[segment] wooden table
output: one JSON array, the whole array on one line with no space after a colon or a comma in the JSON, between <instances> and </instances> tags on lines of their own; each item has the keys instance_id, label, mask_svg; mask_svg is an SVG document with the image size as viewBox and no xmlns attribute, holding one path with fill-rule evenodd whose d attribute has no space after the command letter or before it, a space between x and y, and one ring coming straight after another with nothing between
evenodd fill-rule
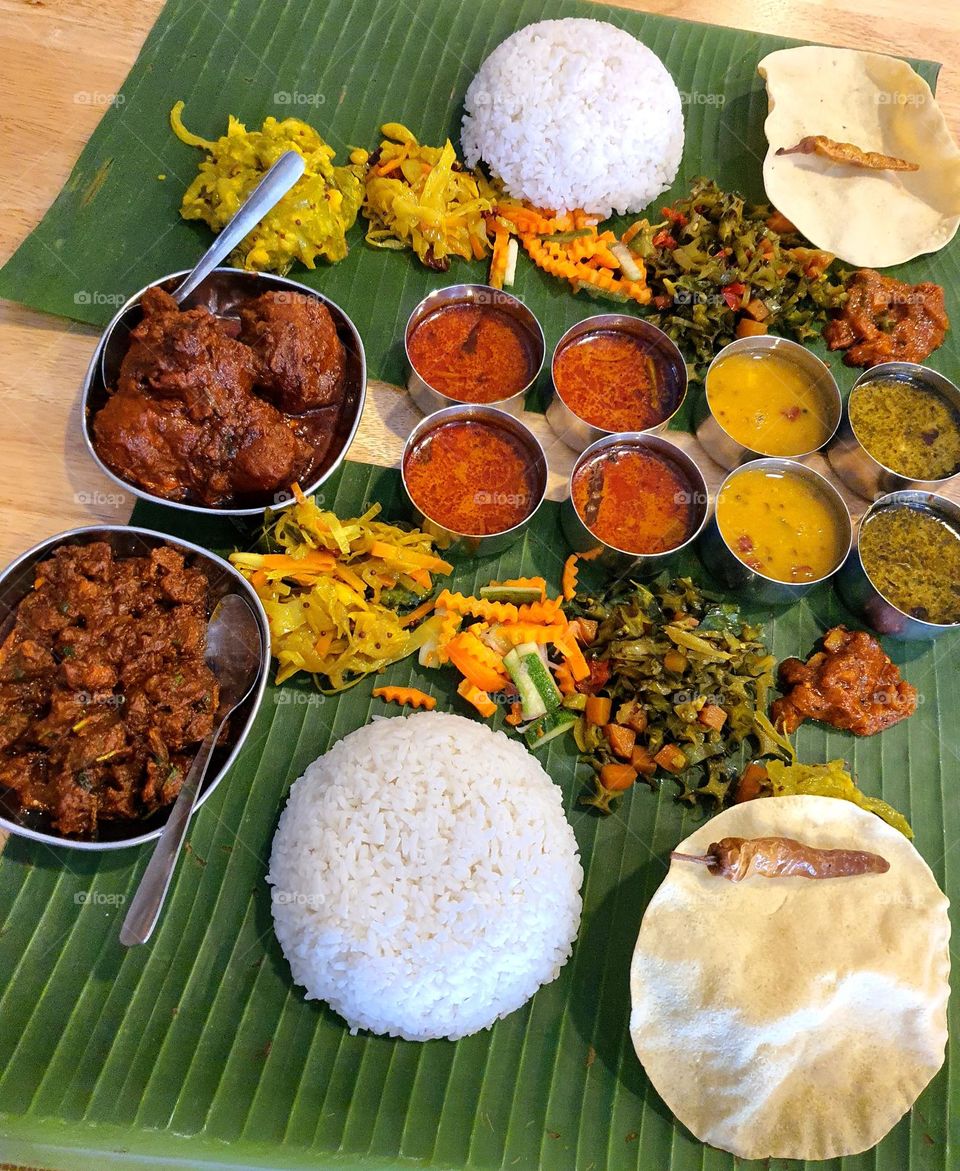
<instances>
[{"instance_id":1,"label":"wooden table","mask_svg":"<svg viewBox=\"0 0 960 1171\"><path fill-rule=\"evenodd\" d=\"M0 0L0 52L5 66L0 83L0 138L5 182L0 221L0 263L8 257L53 201L105 107L79 97L79 92L107 95L118 90L162 4L160 0ZM0 302L0 502L4 521L0 535L0 565L42 538L69 527L92 523L122 523L128 519L134 499L100 474L83 447L80 435L79 387L96 339L95 330ZM960 26L941 0L783 0L626 0L626 6L651 12L835 44L945 61L938 94L955 136L960 128ZM382 464L396 464L405 433L418 416L400 392L381 383L373 384L352 457ZM551 495L561 492L565 469L561 461L555 464ZM680 437L685 446L696 445L692 438ZM717 481L719 468L708 478Z\"/></svg>"}]
</instances>

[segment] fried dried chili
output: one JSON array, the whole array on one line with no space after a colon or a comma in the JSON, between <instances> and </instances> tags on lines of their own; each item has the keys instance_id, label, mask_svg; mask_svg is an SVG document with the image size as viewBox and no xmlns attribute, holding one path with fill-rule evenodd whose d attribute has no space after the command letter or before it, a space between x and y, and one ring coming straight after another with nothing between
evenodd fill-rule
<instances>
[{"instance_id":1,"label":"fried dried chili","mask_svg":"<svg viewBox=\"0 0 960 1171\"><path fill-rule=\"evenodd\" d=\"M858 876L869 873L883 873L889 870L889 863L881 856L871 852L841 849L820 849L786 837L765 837L750 839L731 837L710 844L706 855L691 855L675 851L670 854L672 859L695 862L706 865L710 874L738 882L753 875L766 878L799 877L818 879Z\"/></svg>"}]
</instances>

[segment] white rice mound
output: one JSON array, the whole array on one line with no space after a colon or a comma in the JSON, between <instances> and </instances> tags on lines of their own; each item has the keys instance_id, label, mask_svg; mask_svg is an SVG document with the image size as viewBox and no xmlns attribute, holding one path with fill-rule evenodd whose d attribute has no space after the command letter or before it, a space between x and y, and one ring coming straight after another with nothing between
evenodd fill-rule
<instances>
[{"instance_id":1,"label":"white rice mound","mask_svg":"<svg viewBox=\"0 0 960 1171\"><path fill-rule=\"evenodd\" d=\"M474 721L450 714L422 712L408 716L377 720L341 739L294 783L274 838L269 870L275 931L294 978L310 998L326 1000L351 1027L413 1040L456 1039L486 1028L523 1005L541 985L554 981L570 954L580 923L582 874L575 837L564 814L561 791L523 745Z\"/></svg>"},{"instance_id":2,"label":"white rice mound","mask_svg":"<svg viewBox=\"0 0 960 1171\"><path fill-rule=\"evenodd\" d=\"M672 184L680 164L684 137L680 92L664 65L648 47L626 32L606 22L580 18L542 21L522 28L502 42L482 64L466 93L461 143L466 164L473 168L481 158L513 197L562 212L580 208L602 217L641 210Z\"/></svg>"}]
</instances>

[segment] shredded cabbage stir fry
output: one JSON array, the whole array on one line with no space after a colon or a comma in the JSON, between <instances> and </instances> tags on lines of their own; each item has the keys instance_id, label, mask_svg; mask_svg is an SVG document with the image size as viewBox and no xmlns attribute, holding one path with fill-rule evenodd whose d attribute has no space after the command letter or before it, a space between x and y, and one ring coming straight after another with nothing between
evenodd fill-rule
<instances>
[{"instance_id":1,"label":"shredded cabbage stir fry","mask_svg":"<svg viewBox=\"0 0 960 1171\"><path fill-rule=\"evenodd\" d=\"M362 213L370 221L365 240L376 248L399 250L411 248L425 265L439 271L447 271L451 255L468 260L485 258L490 249L485 218L493 209L495 189L480 173L464 169L448 139L442 148L421 145L409 129L398 123L387 123L380 128L385 138L369 162Z\"/></svg>"},{"instance_id":2,"label":"shredded cabbage stir fry","mask_svg":"<svg viewBox=\"0 0 960 1171\"><path fill-rule=\"evenodd\" d=\"M267 553L236 552L229 559L255 588L269 619L273 655L278 661L277 684L302 671L311 673L322 690L336 693L412 653L435 635L440 619L432 616L411 631L416 611L404 618L398 610L413 605L433 590L432 574L448 574L452 567L434 554L431 537L416 529L409 531L375 520L381 508L376 503L361 517L343 521L294 489L298 501L265 528Z\"/></svg>"},{"instance_id":3,"label":"shredded cabbage stir fry","mask_svg":"<svg viewBox=\"0 0 960 1171\"><path fill-rule=\"evenodd\" d=\"M197 175L182 199L181 214L184 219L205 221L216 234L225 226L266 172L286 150L294 150L303 156L306 166L304 175L230 255L231 264L251 270L287 273L297 259L307 268L314 269L318 257L334 263L347 256L346 232L355 222L363 196L363 166L333 166L335 152L314 129L302 120L266 118L261 129L248 131L243 123L231 115L226 133L214 142L190 133L182 123L183 101L176 102L169 118L174 133L185 143L208 151Z\"/></svg>"},{"instance_id":4,"label":"shredded cabbage stir fry","mask_svg":"<svg viewBox=\"0 0 960 1171\"><path fill-rule=\"evenodd\" d=\"M574 730L578 747L597 772L593 792L581 800L609 813L611 800L622 794L603 785L604 767L625 760L654 789L661 775L671 775L680 786L679 799L691 805L703 800L714 807L723 804L739 772L730 758L749 738L760 755L793 756L791 743L774 728L766 714L776 661L762 641L762 628L744 623L736 606L718 603L698 589L689 578L659 579L648 587L635 583L622 584L603 599L579 595L566 605L568 613L599 624L587 654L591 670L590 692L610 699L606 724L594 723L586 713Z\"/></svg>"}]
</instances>

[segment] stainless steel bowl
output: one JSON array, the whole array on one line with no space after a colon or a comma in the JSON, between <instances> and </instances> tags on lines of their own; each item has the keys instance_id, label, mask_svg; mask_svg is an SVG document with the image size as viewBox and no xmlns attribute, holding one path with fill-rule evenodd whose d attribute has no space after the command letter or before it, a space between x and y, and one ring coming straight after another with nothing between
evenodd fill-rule
<instances>
[{"instance_id":1,"label":"stainless steel bowl","mask_svg":"<svg viewBox=\"0 0 960 1171\"><path fill-rule=\"evenodd\" d=\"M228 594L239 594L250 605L256 616L261 636L262 660L257 681L251 693L231 718L228 743L217 745L203 788L198 796L197 809L203 804L219 784L239 753L251 729L265 691L270 661L270 636L267 618L255 591L232 565L209 551L184 540L146 529L130 526L93 526L75 529L50 537L22 554L0 573L0 642L15 623L15 608L32 589L35 567L58 547L106 541L119 557L142 556L158 546L169 545L183 554L188 563L200 569L209 580L211 601L215 603ZM166 822L170 807L160 810L142 822L104 822L101 837L95 840L80 840L63 837L40 822L33 824L19 818L13 808L0 798L0 827L14 834L53 846L64 846L85 851L111 851L139 845L158 838Z\"/></svg>"},{"instance_id":2,"label":"stainless steel bowl","mask_svg":"<svg viewBox=\"0 0 960 1171\"><path fill-rule=\"evenodd\" d=\"M749 470L765 470L792 474L815 486L834 510L840 526L842 554L830 572L812 581L797 583L783 582L753 570L742 561L726 541L720 530L715 511L701 538L699 552L705 567L726 587L747 593L753 600L771 604L790 604L838 571L851 546L853 533L850 515L842 497L834 486L822 475L805 465L787 458L767 457L736 467L723 481L717 493L718 503L725 488L740 475Z\"/></svg>"},{"instance_id":3,"label":"stainless steel bowl","mask_svg":"<svg viewBox=\"0 0 960 1171\"><path fill-rule=\"evenodd\" d=\"M702 473L694 461L677 446L662 438L646 432L614 433L599 439L584 450L574 464L569 481L569 493L561 507L561 524L569 545L574 551L583 552L602 548L596 563L613 574L633 574L637 576L652 576L668 566L696 541L706 523L709 505L708 489ZM688 486L693 513L691 529L686 539L676 548L659 553L638 554L603 541L589 528L573 503L573 482L578 471L596 456L625 447L643 450L669 463Z\"/></svg>"},{"instance_id":4,"label":"stainless steel bowl","mask_svg":"<svg viewBox=\"0 0 960 1171\"><path fill-rule=\"evenodd\" d=\"M697 439L714 461L729 470L743 463L759 458L772 457L773 453L749 447L733 437L716 418L710 398L710 375L727 357L737 354L772 354L792 363L809 376L820 392L824 406L827 435L817 447L782 458L804 460L825 446L834 437L842 415L842 400L838 386L828 366L802 345L784 338L768 335L736 339L721 349L710 364L705 377L705 392L699 396L694 412L694 428Z\"/></svg>"},{"instance_id":5,"label":"stainless steel bowl","mask_svg":"<svg viewBox=\"0 0 960 1171\"><path fill-rule=\"evenodd\" d=\"M960 533L960 505L950 499L925 491L912 489L893 492L879 498L868 508L861 519L855 546L851 549L836 578L836 589L846 606L877 633L905 640L930 640L948 631L960 629L960 624L937 624L924 621L902 611L886 598L874 585L863 564L859 548L859 535L867 519L882 509L895 504L904 504L925 509L936 514Z\"/></svg>"},{"instance_id":6,"label":"stainless steel bowl","mask_svg":"<svg viewBox=\"0 0 960 1171\"><path fill-rule=\"evenodd\" d=\"M555 434L574 451L582 452L591 444L616 432L590 423L578 415L563 399L557 387L555 373L558 357L569 346L587 335L600 332L620 332L629 334L637 338L660 359L672 383L676 388L670 411L659 423L636 434L658 435L665 431L685 400L688 383L687 368L679 349L663 331L643 319L623 314L601 314L584 319L566 331L555 347L551 365L552 395L545 416Z\"/></svg>"},{"instance_id":7,"label":"stainless steel bowl","mask_svg":"<svg viewBox=\"0 0 960 1171\"><path fill-rule=\"evenodd\" d=\"M283 277L231 268L218 268L183 302L182 309L204 307L217 316L235 319L239 304L267 292L281 290L294 291L318 300L329 310L345 350L345 390L333 438L310 482L301 486L307 495L316 491L341 465L358 428L366 394L366 363L362 341L350 318L333 302L311 288ZM106 476L138 498L184 511L221 516L258 516L268 507L276 509L289 505L294 499L288 491L266 494L263 499L253 499L242 507L213 507L171 500L155 495L119 477L100 458L93 441L93 418L106 402L108 396L101 372L101 354L102 338L92 357L83 382L81 412L84 439L90 455ZM104 332L105 339L128 307L139 301L147 288L158 287L169 292L177 286L189 270L184 270L161 278L135 293L117 313Z\"/></svg>"},{"instance_id":8,"label":"stainless steel bowl","mask_svg":"<svg viewBox=\"0 0 960 1171\"><path fill-rule=\"evenodd\" d=\"M413 429L404 446L401 461L401 474L404 491L417 523L445 550L471 557L500 553L519 539L528 529L533 517L542 504L547 489L548 469L545 453L536 436L514 415L486 405L460 404L429 414ZM535 480L534 502L523 520L509 529L489 534L464 533L446 527L422 511L409 489L406 472L410 452L430 433L453 421L467 422L474 421L502 428L522 443L528 453Z\"/></svg>"},{"instance_id":9,"label":"stainless steel bowl","mask_svg":"<svg viewBox=\"0 0 960 1171\"><path fill-rule=\"evenodd\" d=\"M531 349L533 371L527 384L520 390L506 397L484 404L518 416L523 411L526 394L535 383L542 369L545 356L545 341L542 327L533 313L525 304L512 294L481 284L460 284L433 291L418 304L409 317L404 334L405 355L410 371L407 384L410 395L421 411L427 414L464 402L432 387L419 373L411 360L409 346L413 333L427 318L445 308L455 305L473 305L492 306L506 313L518 322L528 337Z\"/></svg>"},{"instance_id":10,"label":"stainless steel bowl","mask_svg":"<svg viewBox=\"0 0 960 1171\"><path fill-rule=\"evenodd\" d=\"M888 493L901 490L936 491L957 478L958 473L935 480L913 480L887 467L871 455L861 443L850 421L848 398L839 430L826 452L827 459L837 476L852 490L869 501ZM889 362L869 368L858 377L851 390L851 397L859 387L883 377L898 380L938 394L960 412L960 387L935 370L918 364L903 362Z\"/></svg>"}]
</instances>

